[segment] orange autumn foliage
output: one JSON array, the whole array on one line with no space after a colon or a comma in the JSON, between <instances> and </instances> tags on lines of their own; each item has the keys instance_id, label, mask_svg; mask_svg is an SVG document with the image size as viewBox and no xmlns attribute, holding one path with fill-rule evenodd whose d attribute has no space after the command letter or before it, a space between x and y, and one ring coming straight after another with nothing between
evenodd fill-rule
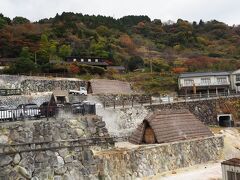
<instances>
[{"instance_id":1,"label":"orange autumn foliage","mask_svg":"<svg viewBox=\"0 0 240 180\"><path fill-rule=\"evenodd\" d=\"M187 71L187 68L181 67L176 67L172 69L172 72L176 74L178 74L183 73Z\"/></svg>"},{"instance_id":2,"label":"orange autumn foliage","mask_svg":"<svg viewBox=\"0 0 240 180\"><path fill-rule=\"evenodd\" d=\"M70 64L69 69L70 73L73 74L78 74L80 72L80 68L75 64Z\"/></svg>"}]
</instances>

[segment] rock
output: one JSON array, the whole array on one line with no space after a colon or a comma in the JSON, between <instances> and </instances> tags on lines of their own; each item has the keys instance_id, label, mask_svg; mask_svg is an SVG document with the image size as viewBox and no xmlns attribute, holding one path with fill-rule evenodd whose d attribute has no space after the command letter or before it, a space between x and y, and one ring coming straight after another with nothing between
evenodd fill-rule
<instances>
[{"instance_id":1,"label":"rock","mask_svg":"<svg viewBox=\"0 0 240 180\"><path fill-rule=\"evenodd\" d=\"M65 140L65 138L66 140L68 136L67 136L66 132L60 134L61 139Z\"/></svg>"},{"instance_id":2,"label":"rock","mask_svg":"<svg viewBox=\"0 0 240 180\"><path fill-rule=\"evenodd\" d=\"M5 166L11 163L13 160L10 156L2 155L4 156L0 156L0 166Z\"/></svg>"},{"instance_id":3,"label":"rock","mask_svg":"<svg viewBox=\"0 0 240 180\"><path fill-rule=\"evenodd\" d=\"M13 162L15 165L19 164L19 163L21 159L21 158L20 154L16 154L14 157Z\"/></svg>"},{"instance_id":4,"label":"rock","mask_svg":"<svg viewBox=\"0 0 240 180\"><path fill-rule=\"evenodd\" d=\"M60 149L59 151L59 155L62 157L66 157L69 153L68 149L64 148L66 149Z\"/></svg>"},{"instance_id":5,"label":"rock","mask_svg":"<svg viewBox=\"0 0 240 180\"><path fill-rule=\"evenodd\" d=\"M63 179L64 180L72 180L71 176L68 174L64 174Z\"/></svg>"},{"instance_id":6,"label":"rock","mask_svg":"<svg viewBox=\"0 0 240 180\"><path fill-rule=\"evenodd\" d=\"M81 129L76 129L76 132L79 137L82 137L84 135L84 131Z\"/></svg>"},{"instance_id":7,"label":"rock","mask_svg":"<svg viewBox=\"0 0 240 180\"><path fill-rule=\"evenodd\" d=\"M0 138L0 144L7 144L8 142L8 137L5 135L1 135Z\"/></svg>"},{"instance_id":8,"label":"rock","mask_svg":"<svg viewBox=\"0 0 240 180\"><path fill-rule=\"evenodd\" d=\"M64 161L62 157L61 156L57 156L57 161L58 165L61 165L59 166L64 165Z\"/></svg>"},{"instance_id":9,"label":"rock","mask_svg":"<svg viewBox=\"0 0 240 180\"><path fill-rule=\"evenodd\" d=\"M36 177L32 177L31 180L39 180L39 178L35 176Z\"/></svg>"},{"instance_id":10,"label":"rock","mask_svg":"<svg viewBox=\"0 0 240 180\"><path fill-rule=\"evenodd\" d=\"M55 176L54 175L53 180L62 180L62 177L60 176Z\"/></svg>"},{"instance_id":11,"label":"rock","mask_svg":"<svg viewBox=\"0 0 240 180\"><path fill-rule=\"evenodd\" d=\"M55 174L59 175L63 175L67 170L67 168L65 167L59 167L61 168L57 168L54 170Z\"/></svg>"},{"instance_id":12,"label":"rock","mask_svg":"<svg viewBox=\"0 0 240 180\"><path fill-rule=\"evenodd\" d=\"M70 163L74 160L73 159L72 155L69 155L65 157L64 158L65 163Z\"/></svg>"},{"instance_id":13,"label":"rock","mask_svg":"<svg viewBox=\"0 0 240 180\"><path fill-rule=\"evenodd\" d=\"M48 158L45 152L41 152L37 153L35 158L35 162L40 163L41 163L45 161L47 161Z\"/></svg>"},{"instance_id":14,"label":"rock","mask_svg":"<svg viewBox=\"0 0 240 180\"><path fill-rule=\"evenodd\" d=\"M19 166L18 167L18 172L24 177L28 179L30 179L32 175L31 175L29 171L23 167Z\"/></svg>"},{"instance_id":15,"label":"rock","mask_svg":"<svg viewBox=\"0 0 240 180\"><path fill-rule=\"evenodd\" d=\"M88 130L93 134L95 134L97 131L96 127L89 127Z\"/></svg>"},{"instance_id":16,"label":"rock","mask_svg":"<svg viewBox=\"0 0 240 180\"><path fill-rule=\"evenodd\" d=\"M78 120L70 120L71 124L71 125L76 126L78 125Z\"/></svg>"},{"instance_id":17,"label":"rock","mask_svg":"<svg viewBox=\"0 0 240 180\"><path fill-rule=\"evenodd\" d=\"M106 123L103 121L99 121L96 123L96 127L97 126L100 128L105 127Z\"/></svg>"}]
</instances>

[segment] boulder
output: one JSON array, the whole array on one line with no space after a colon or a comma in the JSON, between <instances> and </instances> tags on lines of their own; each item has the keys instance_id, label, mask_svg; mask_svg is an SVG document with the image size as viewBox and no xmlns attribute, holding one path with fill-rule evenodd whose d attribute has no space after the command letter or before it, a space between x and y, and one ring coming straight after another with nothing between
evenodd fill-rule
<instances>
[{"instance_id":1,"label":"boulder","mask_svg":"<svg viewBox=\"0 0 240 180\"><path fill-rule=\"evenodd\" d=\"M62 166L60 165L64 165L64 161L62 157L61 156L57 156L57 159L58 165Z\"/></svg>"},{"instance_id":2,"label":"boulder","mask_svg":"<svg viewBox=\"0 0 240 180\"><path fill-rule=\"evenodd\" d=\"M21 158L20 154L16 154L14 157L13 162L15 165L19 164L19 163L21 159Z\"/></svg>"},{"instance_id":3,"label":"boulder","mask_svg":"<svg viewBox=\"0 0 240 180\"><path fill-rule=\"evenodd\" d=\"M59 175L63 175L67 170L67 168L65 167L58 167L60 168L55 168L54 173L55 171L55 174Z\"/></svg>"},{"instance_id":4,"label":"boulder","mask_svg":"<svg viewBox=\"0 0 240 180\"><path fill-rule=\"evenodd\" d=\"M6 166L10 164L13 160L10 156L2 155L4 156L0 156L0 168L2 166Z\"/></svg>"},{"instance_id":5,"label":"boulder","mask_svg":"<svg viewBox=\"0 0 240 180\"><path fill-rule=\"evenodd\" d=\"M20 166L18 166L18 172L24 177L28 179L30 179L32 176L30 172L25 168Z\"/></svg>"},{"instance_id":6,"label":"boulder","mask_svg":"<svg viewBox=\"0 0 240 180\"><path fill-rule=\"evenodd\" d=\"M8 136L4 135L0 135L0 144L7 144L8 142Z\"/></svg>"}]
</instances>

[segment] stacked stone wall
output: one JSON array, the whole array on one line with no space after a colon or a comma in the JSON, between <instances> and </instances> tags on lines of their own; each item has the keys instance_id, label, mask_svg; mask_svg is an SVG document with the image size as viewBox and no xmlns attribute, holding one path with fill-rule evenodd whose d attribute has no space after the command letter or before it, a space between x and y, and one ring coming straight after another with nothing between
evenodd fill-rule
<instances>
[{"instance_id":1,"label":"stacked stone wall","mask_svg":"<svg viewBox=\"0 0 240 180\"><path fill-rule=\"evenodd\" d=\"M102 161L103 165L100 173L103 179L110 180L114 180L123 179L128 180L152 176L165 172L181 168L192 166L197 164L201 164L206 163L210 161L216 161L220 159L222 155L223 145L223 138L220 136L216 137L200 138L199 139L189 140L163 144L155 145L146 145L131 149L110 150L102 152L97 153L97 157Z\"/></svg>"},{"instance_id":2,"label":"stacked stone wall","mask_svg":"<svg viewBox=\"0 0 240 180\"><path fill-rule=\"evenodd\" d=\"M105 149L110 147L113 145L113 141L110 137L104 123L100 117L96 116L86 116L82 117L74 117L67 119L63 117L60 119L56 119L36 121L27 121L11 123L2 123L0 127L0 179L8 180L23 179L43 180L47 179L62 180L73 180L98 179L98 171L100 163L98 159L94 158L92 150L96 146L100 149Z\"/></svg>"},{"instance_id":3,"label":"stacked stone wall","mask_svg":"<svg viewBox=\"0 0 240 180\"><path fill-rule=\"evenodd\" d=\"M27 76L7 75L0 75L0 88L5 89L19 89L23 92L21 93L27 94L33 92L47 92L52 91L55 89L70 90L68 89L79 90L80 85L81 86L86 86L86 81L84 81L74 78L61 78L43 77Z\"/></svg>"}]
</instances>

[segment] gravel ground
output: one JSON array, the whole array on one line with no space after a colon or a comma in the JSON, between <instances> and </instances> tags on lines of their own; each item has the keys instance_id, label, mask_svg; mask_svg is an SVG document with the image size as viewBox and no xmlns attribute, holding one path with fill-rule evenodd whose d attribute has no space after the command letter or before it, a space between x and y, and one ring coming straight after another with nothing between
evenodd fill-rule
<instances>
[{"instance_id":1,"label":"gravel ground","mask_svg":"<svg viewBox=\"0 0 240 180\"><path fill-rule=\"evenodd\" d=\"M188 168L177 170L167 174L160 176L161 175L148 179L157 180L220 180L222 177L221 167L221 163L220 162L218 163L211 163L211 164L195 166Z\"/></svg>"}]
</instances>

